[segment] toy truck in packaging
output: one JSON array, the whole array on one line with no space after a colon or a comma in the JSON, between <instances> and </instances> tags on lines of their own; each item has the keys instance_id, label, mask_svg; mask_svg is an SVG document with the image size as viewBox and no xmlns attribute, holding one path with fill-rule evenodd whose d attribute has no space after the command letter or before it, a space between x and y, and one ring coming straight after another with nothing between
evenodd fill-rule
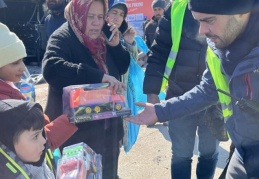
<instances>
[{"instance_id":1,"label":"toy truck in packaging","mask_svg":"<svg viewBox=\"0 0 259 179\"><path fill-rule=\"evenodd\" d=\"M131 110L125 106L125 99L124 95L118 94L114 94L108 83L101 83L99 84L95 84L77 85L65 87L63 90L63 109L64 113L69 115L70 122L77 123L88 121L103 119L115 117L120 116L131 115Z\"/></svg>"},{"instance_id":2,"label":"toy truck in packaging","mask_svg":"<svg viewBox=\"0 0 259 179\"><path fill-rule=\"evenodd\" d=\"M57 179L102 179L102 171L101 156L100 154L96 154L91 148L84 143L79 143L64 148L62 158L58 161L57 170Z\"/></svg>"}]
</instances>

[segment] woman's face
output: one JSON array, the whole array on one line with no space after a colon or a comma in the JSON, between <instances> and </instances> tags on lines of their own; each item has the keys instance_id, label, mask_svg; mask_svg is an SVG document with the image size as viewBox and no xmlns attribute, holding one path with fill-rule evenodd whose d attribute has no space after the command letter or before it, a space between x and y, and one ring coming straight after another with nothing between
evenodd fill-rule
<instances>
[{"instance_id":1,"label":"woman's face","mask_svg":"<svg viewBox=\"0 0 259 179\"><path fill-rule=\"evenodd\" d=\"M102 3L98 1L93 1L92 5L90 6L89 11L87 17L86 35L91 39L97 39L101 33L104 22L104 8Z\"/></svg>"},{"instance_id":2,"label":"woman's face","mask_svg":"<svg viewBox=\"0 0 259 179\"><path fill-rule=\"evenodd\" d=\"M31 129L30 131L26 130L20 134L20 135L17 140L14 144L15 151L17 155L22 161L27 162L35 162L39 161L41 156L44 151L45 147L44 145L46 142L45 138L42 135L42 133L43 129L39 130L33 130Z\"/></svg>"}]
</instances>

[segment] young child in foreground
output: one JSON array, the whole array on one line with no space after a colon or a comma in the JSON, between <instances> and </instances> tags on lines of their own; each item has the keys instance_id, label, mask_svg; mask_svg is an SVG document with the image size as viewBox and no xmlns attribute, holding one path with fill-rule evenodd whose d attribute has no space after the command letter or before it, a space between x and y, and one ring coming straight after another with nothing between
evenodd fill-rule
<instances>
[{"instance_id":1,"label":"young child in foreground","mask_svg":"<svg viewBox=\"0 0 259 179\"><path fill-rule=\"evenodd\" d=\"M45 137L45 133L43 129L44 125L44 116L42 108L38 103L31 102L20 100L9 99L5 100L1 100L0 103L0 179L9 179L20 178L31 179L29 178L38 179L55 179L53 167L49 155L47 155L47 146Z\"/></svg>"},{"instance_id":2,"label":"young child in foreground","mask_svg":"<svg viewBox=\"0 0 259 179\"><path fill-rule=\"evenodd\" d=\"M0 100L7 99L12 99L25 100L25 98L15 86L14 83L19 82L23 73L26 69L25 65L22 60L27 56L24 44L17 36L17 35L11 32L6 25L0 23ZM45 124L44 128L46 135L47 140L49 145L52 150L58 147L62 144L77 131L77 127L74 125L69 123L68 116L62 115L57 118L53 121L51 123L46 115L45 118Z\"/></svg>"}]
</instances>

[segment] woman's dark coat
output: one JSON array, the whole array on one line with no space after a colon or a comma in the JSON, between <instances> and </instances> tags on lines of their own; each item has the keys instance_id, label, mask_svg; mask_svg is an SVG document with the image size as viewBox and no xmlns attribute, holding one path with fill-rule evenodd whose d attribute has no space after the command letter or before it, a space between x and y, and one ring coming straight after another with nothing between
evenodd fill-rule
<instances>
[{"instance_id":1,"label":"woman's dark coat","mask_svg":"<svg viewBox=\"0 0 259 179\"><path fill-rule=\"evenodd\" d=\"M46 114L52 119L54 119L62 113L62 98L63 88L70 85L86 84L101 83L104 73L98 69L97 65L90 54L89 50L85 46L81 44L68 23L66 23L53 33L49 40L42 64L43 70L43 75L49 86L49 91L46 108ZM119 150L118 142L123 138L123 129L122 120L119 116L119 118L105 119L110 121L109 128L105 130L105 120L94 121L77 124L79 130L62 146L67 146L75 143L84 142L92 148L97 153L104 155L104 153L109 153L105 155L113 158L112 159L116 164ZM122 74L126 72L129 66L130 56L128 52L119 43L119 45L115 47L107 46L106 64L110 75L120 80ZM104 146L107 144L108 148Z\"/></svg>"}]
</instances>

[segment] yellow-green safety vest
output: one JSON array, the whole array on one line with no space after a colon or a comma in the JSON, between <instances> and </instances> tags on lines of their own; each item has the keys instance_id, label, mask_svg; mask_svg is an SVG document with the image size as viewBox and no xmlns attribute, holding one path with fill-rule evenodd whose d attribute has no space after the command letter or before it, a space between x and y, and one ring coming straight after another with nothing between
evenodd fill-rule
<instances>
[{"instance_id":1,"label":"yellow-green safety vest","mask_svg":"<svg viewBox=\"0 0 259 179\"><path fill-rule=\"evenodd\" d=\"M186 7L187 7L187 0L175 0L171 8L171 31L172 47L168 57L164 73L164 77L162 81L161 90L161 92L166 92L166 91L168 84L168 80L172 70L175 63L175 59L176 59L179 48L179 47L181 36L183 21L183 19Z\"/></svg>"},{"instance_id":2,"label":"yellow-green safety vest","mask_svg":"<svg viewBox=\"0 0 259 179\"><path fill-rule=\"evenodd\" d=\"M161 91L165 92L166 88L167 88L168 82L167 77L168 79L175 63L175 61L179 48L184 17L185 11L187 6L188 0L175 0L171 9L171 28L172 46L166 65L164 74L165 78L164 77L162 83L161 87ZM207 62L214 81L215 85L217 89L220 89L228 93L229 93L229 88L228 83L226 78L221 72L220 61L213 51L212 52L211 48L207 48ZM233 113L231 103L231 98L228 96L220 92L218 92L219 100L221 104L222 108L223 115L225 122Z\"/></svg>"},{"instance_id":3,"label":"yellow-green safety vest","mask_svg":"<svg viewBox=\"0 0 259 179\"><path fill-rule=\"evenodd\" d=\"M222 74L221 69L221 64L219 59L211 49L209 46L207 49L207 60L208 66L212 75L214 82L215 85L217 89L220 89L228 93L230 93L228 82L225 76L225 75ZM220 92L218 92L219 100L221 104L223 116L225 121L226 122L229 117L233 114L231 103L231 98L228 96Z\"/></svg>"}]
</instances>

